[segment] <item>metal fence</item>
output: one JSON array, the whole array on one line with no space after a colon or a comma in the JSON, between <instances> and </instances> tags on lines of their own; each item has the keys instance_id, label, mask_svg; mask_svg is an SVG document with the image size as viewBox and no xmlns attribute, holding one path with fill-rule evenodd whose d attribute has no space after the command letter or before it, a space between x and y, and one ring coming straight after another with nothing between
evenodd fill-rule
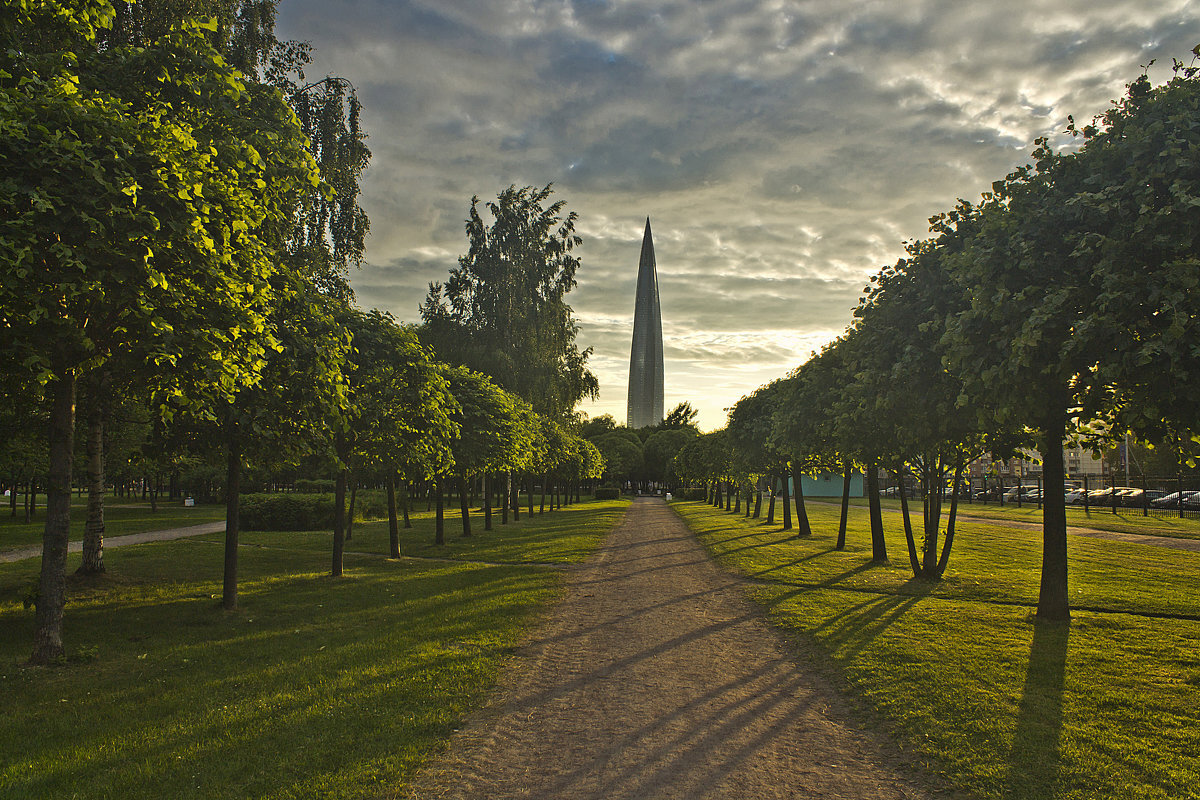
<instances>
[{"instance_id":1,"label":"metal fence","mask_svg":"<svg viewBox=\"0 0 1200 800\"><path fill-rule=\"evenodd\" d=\"M1114 514L1139 514L1144 516L1200 518L1200 480L1193 477L1137 477L1128 485L1118 476L1086 476L1067 479L1062 491L1068 508L1109 511ZM958 489L960 504L1008 505L1041 507L1045 489L1041 476L982 476L963 479ZM897 497L900 489L894 477L889 474L886 480L881 477L881 494L886 497ZM913 499L921 499L920 483L914 478L906 476L904 483L906 496ZM949 480L944 490L945 501L950 499L952 488Z\"/></svg>"}]
</instances>

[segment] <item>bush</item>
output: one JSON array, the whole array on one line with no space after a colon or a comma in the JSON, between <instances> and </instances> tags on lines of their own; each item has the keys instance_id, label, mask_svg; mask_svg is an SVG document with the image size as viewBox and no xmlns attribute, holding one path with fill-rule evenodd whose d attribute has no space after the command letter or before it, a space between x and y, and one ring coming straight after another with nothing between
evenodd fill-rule
<instances>
[{"instance_id":1,"label":"bush","mask_svg":"<svg viewBox=\"0 0 1200 800\"><path fill-rule=\"evenodd\" d=\"M333 494L335 490L335 481L327 479L302 479L296 479L293 485L294 491L298 493L317 494Z\"/></svg>"},{"instance_id":2,"label":"bush","mask_svg":"<svg viewBox=\"0 0 1200 800\"><path fill-rule=\"evenodd\" d=\"M594 493L595 500L612 500L620 498L620 489L616 487L597 487Z\"/></svg>"},{"instance_id":3,"label":"bush","mask_svg":"<svg viewBox=\"0 0 1200 800\"><path fill-rule=\"evenodd\" d=\"M246 530L269 531L283 531L332 530L335 498L332 493L282 493L243 494L240 499L239 512L239 527ZM382 491L359 489L355 500L354 517L355 522L383 518L387 516L386 493ZM349 510L350 494L347 491L346 503Z\"/></svg>"},{"instance_id":4,"label":"bush","mask_svg":"<svg viewBox=\"0 0 1200 800\"><path fill-rule=\"evenodd\" d=\"M708 497L708 490L703 487L687 487L679 490L677 498L684 501L706 501Z\"/></svg>"},{"instance_id":5,"label":"bush","mask_svg":"<svg viewBox=\"0 0 1200 800\"><path fill-rule=\"evenodd\" d=\"M334 497L329 494L289 493L271 493L267 494L250 494L241 496L239 503L239 528L246 530L269 531L285 531L332 530L334 513Z\"/></svg>"}]
</instances>

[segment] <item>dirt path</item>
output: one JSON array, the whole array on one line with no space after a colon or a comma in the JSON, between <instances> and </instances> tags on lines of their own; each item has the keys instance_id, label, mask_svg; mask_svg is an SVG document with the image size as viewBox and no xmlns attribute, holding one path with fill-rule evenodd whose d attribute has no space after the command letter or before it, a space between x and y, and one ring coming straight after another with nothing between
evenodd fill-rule
<instances>
[{"instance_id":1,"label":"dirt path","mask_svg":"<svg viewBox=\"0 0 1200 800\"><path fill-rule=\"evenodd\" d=\"M104 549L126 545L141 544L149 542L183 538L226 530L226 521L215 521L188 526L104 538ZM34 545L0 552L0 564L40 557L42 553L42 545ZM82 552L82 541L69 542L69 553Z\"/></svg>"},{"instance_id":2,"label":"dirt path","mask_svg":"<svg viewBox=\"0 0 1200 800\"><path fill-rule=\"evenodd\" d=\"M407 795L413 798L552 798L562 800L766 798L922 798L930 795L898 769L898 756L885 740L854 728L839 696L822 680L804 672L739 588L738 580L719 571L687 528L660 499L639 498L596 556L570 576L565 599L521 653L495 703L454 737L449 753L424 768Z\"/></svg>"}]
</instances>

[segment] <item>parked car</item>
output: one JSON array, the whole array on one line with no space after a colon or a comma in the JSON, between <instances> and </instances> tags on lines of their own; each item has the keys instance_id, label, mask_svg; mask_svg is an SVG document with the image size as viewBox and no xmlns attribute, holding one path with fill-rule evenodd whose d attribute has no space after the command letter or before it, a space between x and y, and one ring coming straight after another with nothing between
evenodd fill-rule
<instances>
[{"instance_id":1,"label":"parked car","mask_svg":"<svg viewBox=\"0 0 1200 800\"><path fill-rule=\"evenodd\" d=\"M1082 499L1086 493L1082 488L1073 488L1066 491L1064 495L1064 502L1068 505L1081 505L1083 501Z\"/></svg>"},{"instance_id":2,"label":"parked car","mask_svg":"<svg viewBox=\"0 0 1200 800\"><path fill-rule=\"evenodd\" d=\"M1171 492L1151 501L1151 506L1157 508L1174 508L1178 507L1180 500L1180 492ZM1200 492L1194 491L1183 491L1183 502L1186 509L1189 500Z\"/></svg>"}]
</instances>

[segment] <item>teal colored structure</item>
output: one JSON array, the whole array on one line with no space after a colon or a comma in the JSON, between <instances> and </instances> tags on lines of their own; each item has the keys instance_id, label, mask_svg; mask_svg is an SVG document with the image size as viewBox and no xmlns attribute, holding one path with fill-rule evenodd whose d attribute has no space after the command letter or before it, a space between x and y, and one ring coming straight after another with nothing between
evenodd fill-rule
<instances>
[{"instance_id":1,"label":"teal colored structure","mask_svg":"<svg viewBox=\"0 0 1200 800\"><path fill-rule=\"evenodd\" d=\"M813 476L807 475L802 476L802 482L803 492L806 498L838 498L842 497L843 479L843 474L828 472ZM864 497L864 476L860 473L855 473L851 475L850 497ZM789 479L789 490L794 494L794 482Z\"/></svg>"}]
</instances>

